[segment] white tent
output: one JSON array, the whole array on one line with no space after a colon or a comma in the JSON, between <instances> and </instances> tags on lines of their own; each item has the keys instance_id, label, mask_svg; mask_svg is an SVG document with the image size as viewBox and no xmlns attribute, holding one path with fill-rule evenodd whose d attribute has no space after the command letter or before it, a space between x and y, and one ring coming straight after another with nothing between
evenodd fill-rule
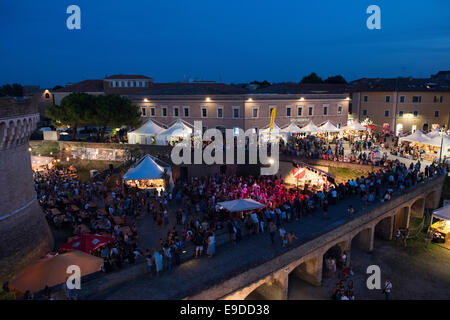
<instances>
[{"instance_id":1,"label":"white tent","mask_svg":"<svg viewBox=\"0 0 450 320\"><path fill-rule=\"evenodd\" d=\"M280 138L285 139L285 137L281 134L283 133L280 128L275 122L272 131L270 131L270 127L262 129L259 130L259 135L260 137L263 141L275 140Z\"/></svg>"},{"instance_id":2,"label":"white tent","mask_svg":"<svg viewBox=\"0 0 450 320\"><path fill-rule=\"evenodd\" d=\"M130 168L124 176L123 175L123 180L140 180L157 179L161 179L164 171L164 168L160 166L147 154L135 167Z\"/></svg>"},{"instance_id":3,"label":"white tent","mask_svg":"<svg viewBox=\"0 0 450 320\"><path fill-rule=\"evenodd\" d=\"M240 199L236 200L232 200L218 203L219 206L231 212L236 212L254 210L259 209L265 207L264 205L254 200L250 199Z\"/></svg>"},{"instance_id":4,"label":"white tent","mask_svg":"<svg viewBox=\"0 0 450 320\"><path fill-rule=\"evenodd\" d=\"M271 134L279 134L280 130L281 130L279 126L275 123L274 122L274 126L271 132ZM262 129L259 130L259 133L262 134L269 134L270 130L270 125L269 127Z\"/></svg>"},{"instance_id":5,"label":"white tent","mask_svg":"<svg viewBox=\"0 0 450 320\"><path fill-rule=\"evenodd\" d=\"M319 131L318 127L311 121L307 124L307 125L301 128L299 132L304 133L318 133Z\"/></svg>"},{"instance_id":6,"label":"white tent","mask_svg":"<svg viewBox=\"0 0 450 320\"><path fill-rule=\"evenodd\" d=\"M415 132L407 136L399 138L399 142L403 142L403 141L419 143L426 144L431 144L429 143L433 140L432 139L426 136L422 131L418 130L415 131Z\"/></svg>"},{"instance_id":7,"label":"white tent","mask_svg":"<svg viewBox=\"0 0 450 320\"><path fill-rule=\"evenodd\" d=\"M347 124L348 125L342 128L344 130L364 131L368 129L367 128L361 125L358 120L353 120L352 122Z\"/></svg>"},{"instance_id":8,"label":"white tent","mask_svg":"<svg viewBox=\"0 0 450 320\"><path fill-rule=\"evenodd\" d=\"M448 205L443 207L442 207L433 211L433 216L437 217L441 219L448 220L450 220L450 205Z\"/></svg>"},{"instance_id":9,"label":"white tent","mask_svg":"<svg viewBox=\"0 0 450 320\"><path fill-rule=\"evenodd\" d=\"M128 133L127 132L128 139L128 143L131 144L151 144L151 137L154 137L161 132L164 131L164 128L158 125L153 121L149 119L149 120L140 127L137 129Z\"/></svg>"},{"instance_id":10,"label":"white tent","mask_svg":"<svg viewBox=\"0 0 450 320\"><path fill-rule=\"evenodd\" d=\"M165 130L159 133L158 134L156 140L157 138L157 144L167 145L169 141L173 140L171 139L184 138L188 137L192 134L193 130L193 129L188 126L180 119L178 119L172 126Z\"/></svg>"},{"instance_id":11,"label":"white tent","mask_svg":"<svg viewBox=\"0 0 450 320\"><path fill-rule=\"evenodd\" d=\"M319 130L319 132L327 133L340 132L340 129L339 129L335 126L329 121L328 121L322 125L318 128Z\"/></svg>"},{"instance_id":12,"label":"white tent","mask_svg":"<svg viewBox=\"0 0 450 320\"><path fill-rule=\"evenodd\" d=\"M293 122L291 122L288 126L280 130L280 133L287 134L292 134L299 133L301 132L299 127Z\"/></svg>"},{"instance_id":13,"label":"white tent","mask_svg":"<svg viewBox=\"0 0 450 320\"><path fill-rule=\"evenodd\" d=\"M436 129L431 131L427 134L425 135L430 138L434 138L439 136L440 138L440 133L439 129Z\"/></svg>"}]
</instances>

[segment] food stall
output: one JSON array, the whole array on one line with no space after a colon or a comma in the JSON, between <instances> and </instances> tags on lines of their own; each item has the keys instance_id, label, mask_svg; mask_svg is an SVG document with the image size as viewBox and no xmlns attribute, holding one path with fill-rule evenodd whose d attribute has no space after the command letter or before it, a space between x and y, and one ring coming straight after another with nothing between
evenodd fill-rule
<instances>
[{"instance_id":1,"label":"food stall","mask_svg":"<svg viewBox=\"0 0 450 320\"><path fill-rule=\"evenodd\" d=\"M432 216L430 230L432 234L432 242L439 243L446 247L450 249L450 204L440 208L433 211Z\"/></svg>"},{"instance_id":2,"label":"food stall","mask_svg":"<svg viewBox=\"0 0 450 320\"><path fill-rule=\"evenodd\" d=\"M125 184L131 187L135 187L141 189L155 190L159 193L165 190L165 169L154 161L150 155L146 155L133 167L129 169L123 177ZM173 184L172 180L172 176L170 166L166 170L171 185Z\"/></svg>"}]
</instances>

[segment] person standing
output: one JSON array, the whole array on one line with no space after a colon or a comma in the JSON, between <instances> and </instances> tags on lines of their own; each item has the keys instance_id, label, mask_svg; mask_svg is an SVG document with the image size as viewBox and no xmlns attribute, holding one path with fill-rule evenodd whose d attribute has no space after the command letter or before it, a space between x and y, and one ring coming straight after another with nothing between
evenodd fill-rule
<instances>
[{"instance_id":1,"label":"person standing","mask_svg":"<svg viewBox=\"0 0 450 320\"><path fill-rule=\"evenodd\" d=\"M159 275L160 272L163 268L163 258L159 251L155 250L153 254L156 270L156 275Z\"/></svg>"},{"instance_id":2,"label":"person standing","mask_svg":"<svg viewBox=\"0 0 450 320\"><path fill-rule=\"evenodd\" d=\"M274 239L277 228L274 222L272 221L270 221L269 226L269 232L272 245L274 244Z\"/></svg>"},{"instance_id":3,"label":"person standing","mask_svg":"<svg viewBox=\"0 0 450 320\"><path fill-rule=\"evenodd\" d=\"M209 258L213 257L213 256L215 253L215 239L214 232L211 232L208 238L208 244L207 253Z\"/></svg>"},{"instance_id":4,"label":"person standing","mask_svg":"<svg viewBox=\"0 0 450 320\"><path fill-rule=\"evenodd\" d=\"M390 300L390 296L392 288L392 284L389 279L387 279L384 286L383 292L385 295L386 300Z\"/></svg>"}]
</instances>

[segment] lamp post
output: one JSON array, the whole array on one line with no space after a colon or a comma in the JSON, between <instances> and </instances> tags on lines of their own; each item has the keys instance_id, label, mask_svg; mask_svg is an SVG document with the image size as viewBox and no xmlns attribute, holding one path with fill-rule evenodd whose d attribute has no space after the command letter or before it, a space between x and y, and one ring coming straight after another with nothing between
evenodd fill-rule
<instances>
[{"instance_id":1,"label":"lamp post","mask_svg":"<svg viewBox=\"0 0 450 320\"><path fill-rule=\"evenodd\" d=\"M440 128L441 142L440 148L439 163L441 163L442 153L443 144L444 130L443 128Z\"/></svg>"}]
</instances>

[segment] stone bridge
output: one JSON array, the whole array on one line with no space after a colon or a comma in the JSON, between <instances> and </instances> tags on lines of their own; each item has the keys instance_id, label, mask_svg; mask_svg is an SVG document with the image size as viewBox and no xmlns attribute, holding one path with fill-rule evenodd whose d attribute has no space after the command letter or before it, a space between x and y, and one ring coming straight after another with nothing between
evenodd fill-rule
<instances>
[{"instance_id":1,"label":"stone bridge","mask_svg":"<svg viewBox=\"0 0 450 320\"><path fill-rule=\"evenodd\" d=\"M348 256L347 264L350 262L352 244L369 252L373 250L375 236L391 240L394 232L398 228L408 228L411 217L423 217L425 209L433 209L438 207L445 176L441 175L408 189L406 194L395 197L390 201L376 206L365 213L327 232L253 268L247 270L235 276L188 297L185 299L245 299L252 293L261 298L272 299L287 299L289 276L295 276L315 286L320 286L322 282L322 270L324 257L331 250L346 251Z\"/></svg>"}]
</instances>

